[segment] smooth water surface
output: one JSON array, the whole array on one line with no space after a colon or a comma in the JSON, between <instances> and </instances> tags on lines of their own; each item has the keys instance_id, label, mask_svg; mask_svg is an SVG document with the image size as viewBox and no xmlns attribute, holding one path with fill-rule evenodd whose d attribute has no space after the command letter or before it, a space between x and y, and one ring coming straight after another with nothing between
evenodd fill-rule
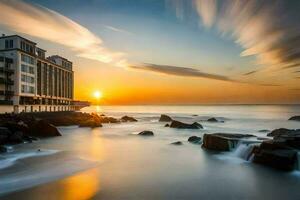
<instances>
[{"instance_id":1,"label":"smooth water surface","mask_svg":"<svg viewBox=\"0 0 300 200\"><path fill-rule=\"evenodd\" d=\"M84 112L97 112L116 117L127 115L137 118L138 123L106 124L101 128L79 128L75 126L58 128L64 136L39 141L34 143L15 146L11 152L0 157L0 194L3 199L273 199L300 199L300 172L296 171L288 173L278 171L243 160L245 148L241 146L233 152L225 153L217 153L204 150L198 145L187 143L188 137L194 135L201 136L205 133L223 132L227 133L247 133L265 137L267 133L259 133L260 129L291 128L300 128L300 123L286 120L291 116L300 114L300 106L256 106L116 106L104 107L96 106L83 109ZM186 122L198 121L204 126L204 130L178 130L164 127L165 123L157 122L161 113L169 114L175 119ZM154 132L154 137L142 137L135 135L142 130L150 130ZM202 121L210 117L216 117L225 121L225 123L211 123ZM175 146L169 144L176 141L183 141L183 146ZM40 153L36 149L41 149Z\"/></svg>"}]
</instances>

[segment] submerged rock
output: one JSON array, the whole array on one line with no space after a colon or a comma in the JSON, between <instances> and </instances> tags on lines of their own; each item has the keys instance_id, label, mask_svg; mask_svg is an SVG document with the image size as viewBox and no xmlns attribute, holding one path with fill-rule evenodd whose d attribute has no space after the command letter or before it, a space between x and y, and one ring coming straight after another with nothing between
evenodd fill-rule
<instances>
[{"instance_id":1,"label":"submerged rock","mask_svg":"<svg viewBox=\"0 0 300 200\"><path fill-rule=\"evenodd\" d=\"M203 128L202 125L196 122L192 123L194 124L189 124L173 120L170 125L170 128L186 129L201 129Z\"/></svg>"},{"instance_id":2,"label":"submerged rock","mask_svg":"<svg viewBox=\"0 0 300 200\"><path fill-rule=\"evenodd\" d=\"M180 141L176 141L178 142L169 143L172 145L182 145L184 144Z\"/></svg>"},{"instance_id":3,"label":"submerged rock","mask_svg":"<svg viewBox=\"0 0 300 200\"><path fill-rule=\"evenodd\" d=\"M8 128L4 127L0 127L0 145L2 144L6 144L8 141L9 136L12 134L10 130Z\"/></svg>"},{"instance_id":4,"label":"submerged rock","mask_svg":"<svg viewBox=\"0 0 300 200\"><path fill-rule=\"evenodd\" d=\"M234 148L235 148L239 141L239 139L252 137L256 137L255 136L247 134L235 134L219 133L216 133L212 134L204 134L203 138L203 142L202 147L210 150L223 151L229 151Z\"/></svg>"},{"instance_id":5,"label":"submerged rock","mask_svg":"<svg viewBox=\"0 0 300 200\"><path fill-rule=\"evenodd\" d=\"M188 141L192 143L199 144L201 143L201 137L196 136L192 136L188 138Z\"/></svg>"},{"instance_id":6,"label":"submerged rock","mask_svg":"<svg viewBox=\"0 0 300 200\"><path fill-rule=\"evenodd\" d=\"M264 133L270 132L270 130L264 129L263 129L261 130L260 130L257 132Z\"/></svg>"},{"instance_id":7,"label":"submerged rock","mask_svg":"<svg viewBox=\"0 0 300 200\"><path fill-rule=\"evenodd\" d=\"M151 131L143 131L141 132L137 135L146 136L154 136L154 133Z\"/></svg>"},{"instance_id":8,"label":"submerged rock","mask_svg":"<svg viewBox=\"0 0 300 200\"><path fill-rule=\"evenodd\" d=\"M7 148L5 147L0 145L0 153L6 153L7 152Z\"/></svg>"},{"instance_id":9,"label":"submerged rock","mask_svg":"<svg viewBox=\"0 0 300 200\"><path fill-rule=\"evenodd\" d=\"M169 124L165 124L165 127L169 127L170 125Z\"/></svg>"},{"instance_id":10,"label":"submerged rock","mask_svg":"<svg viewBox=\"0 0 300 200\"><path fill-rule=\"evenodd\" d=\"M173 119L169 116L164 114L163 113L160 117L159 121L162 122L171 122L172 120Z\"/></svg>"},{"instance_id":11,"label":"submerged rock","mask_svg":"<svg viewBox=\"0 0 300 200\"><path fill-rule=\"evenodd\" d=\"M79 127L89 127L91 128L102 127L102 125L99 121L91 120L86 120L88 121L84 121L80 122Z\"/></svg>"},{"instance_id":12,"label":"submerged rock","mask_svg":"<svg viewBox=\"0 0 300 200\"><path fill-rule=\"evenodd\" d=\"M210 118L206 121L211 122L220 122L215 118Z\"/></svg>"},{"instance_id":13,"label":"submerged rock","mask_svg":"<svg viewBox=\"0 0 300 200\"><path fill-rule=\"evenodd\" d=\"M122 122L136 122L139 121L135 119L135 118L127 116L123 116L121 119Z\"/></svg>"},{"instance_id":14,"label":"submerged rock","mask_svg":"<svg viewBox=\"0 0 300 200\"><path fill-rule=\"evenodd\" d=\"M289 120L300 121L300 116L294 116L289 119Z\"/></svg>"}]
</instances>

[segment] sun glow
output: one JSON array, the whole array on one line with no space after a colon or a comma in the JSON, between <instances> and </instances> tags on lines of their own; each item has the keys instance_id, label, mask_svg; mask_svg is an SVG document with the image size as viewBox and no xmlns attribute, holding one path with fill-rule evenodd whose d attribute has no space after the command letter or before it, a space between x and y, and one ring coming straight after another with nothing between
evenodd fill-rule
<instances>
[{"instance_id":1,"label":"sun glow","mask_svg":"<svg viewBox=\"0 0 300 200\"><path fill-rule=\"evenodd\" d=\"M95 91L93 95L96 99L101 99L103 97L103 93L100 91Z\"/></svg>"}]
</instances>

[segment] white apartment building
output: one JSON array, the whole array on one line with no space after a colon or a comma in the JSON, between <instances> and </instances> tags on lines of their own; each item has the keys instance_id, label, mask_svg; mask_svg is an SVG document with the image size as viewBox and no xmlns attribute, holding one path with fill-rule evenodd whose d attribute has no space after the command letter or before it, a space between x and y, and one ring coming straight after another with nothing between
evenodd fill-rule
<instances>
[{"instance_id":1,"label":"white apartment building","mask_svg":"<svg viewBox=\"0 0 300 200\"><path fill-rule=\"evenodd\" d=\"M59 111L74 110L73 104L74 92L74 73L72 69L72 62L62 57L57 55L46 57L46 51L38 47L36 43L20 36L16 35L7 36L3 35L0 38L0 105L7 105L12 106L14 112L31 112L54 111Z\"/></svg>"}]
</instances>

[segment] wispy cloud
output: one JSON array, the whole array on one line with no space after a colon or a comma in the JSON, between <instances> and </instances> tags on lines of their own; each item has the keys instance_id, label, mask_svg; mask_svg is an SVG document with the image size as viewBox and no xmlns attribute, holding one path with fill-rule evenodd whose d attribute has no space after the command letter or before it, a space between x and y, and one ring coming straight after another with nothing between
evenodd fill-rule
<instances>
[{"instance_id":1,"label":"wispy cloud","mask_svg":"<svg viewBox=\"0 0 300 200\"><path fill-rule=\"evenodd\" d=\"M253 70L255 71L252 71L242 74L246 76L251 75L257 73L257 70Z\"/></svg>"},{"instance_id":2,"label":"wispy cloud","mask_svg":"<svg viewBox=\"0 0 300 200\"><path fill-rule=\"evenodd\" d=\"M188 77L192 77L205 78L217 80L228 81L235 81L228 77L220 75L205 73L193 68L183 67L174 66L166 65L160 65L148 63L143 63L145 64L135 65L130 65L129 68L140 70L145 70L160 73L170 75L181 76Z\"/></svg>"},{"instance_id":3,"label":"wispy cloud","mask_svg":"<svg viewBox=\"0 0 300 200\"><path fill-rule=\"evenodd\" d=\"M293 1L267 0L262 1L252 0L193 0L189 1L181 0L186 3L190 2L195 5L194 8L198 14L204 26L208 28L213 26L217 28L222 35L229 35L244 49L240 56L256 56L257 60L257 64L265 67L282 68L300 66L300 35L299 22L300 16L296 6L300 5ZM178 3L174 6L182 4Z\"/></svg>"},{"instance_id":4,"label":"wispy cloud","mask_svg":"<svg viewBox=\"0 0 300 200\"><path fill-rule=\"evenodd\" d=\"M54 11L38 5L32 5L20 0L0 0L0 24L5 26L11 30L40 38L66 46L70 48L77 53L78 56L99 61L106 63L117 63L124 55L124 53L111 51L104 47L103 42L101 39L86 28L66 17Z\"/></svg>"},{"instance_id":5,"label":"wispy cloud","mask_svg":"<svg viewBox=\"0 0 300 200\"><path fill-rule=\"evenodd\" d=\"M124 34L133 35L133 33L123 29L118 28L111 26L105 25L104 27L115 32L124 33Z\"/></svg>"}]
</instances>

